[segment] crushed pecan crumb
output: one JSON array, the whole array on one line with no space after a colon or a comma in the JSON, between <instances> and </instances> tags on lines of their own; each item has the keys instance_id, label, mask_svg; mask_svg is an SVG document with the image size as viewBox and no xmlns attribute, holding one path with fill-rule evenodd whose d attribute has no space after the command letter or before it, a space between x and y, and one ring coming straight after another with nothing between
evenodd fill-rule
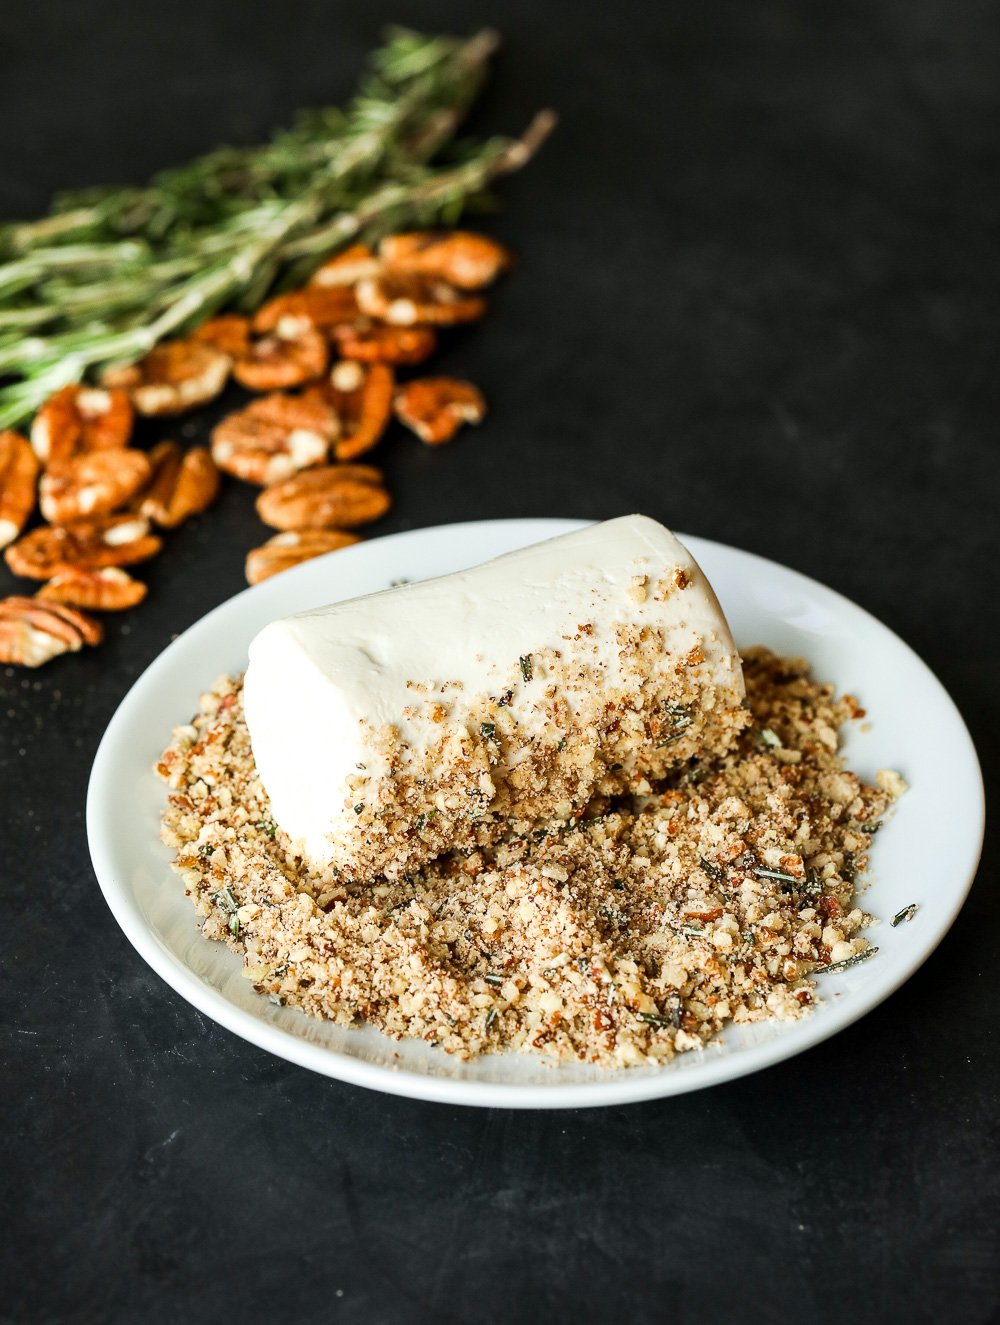
<instances>
[{"instance_id":1,"label":"crushed pecan crumb","mask_svg":"<svg viewBox=\"0 0 1000 1325\"><path fill-rule=\"evenodd\" d=\"M819 1001L813 973L855 963L872 950L863 932L872 920L857 902L875 829L905 784L884 772L871 787L846 768L837 751L837 729L852 716L852 705L809 677L807 664L754 648L744 659L751 722L730 754L700 762L693 758L641 799L600 799L567 826L437 858L403 879L362 884L306 869L275 822L255 769L242 710L241 682L223 678L203 699L192 725L179 728L157 767L170 789L161 832L208 936L242 954L245 973L259 992L312 1015L349 1025L366 1021L393 1037L414 1036L463 1057L510 1049L612 1067L651 1065L701 1047L728 1024L801 1018ZM780 734L780 750L756 739L764 728ZM786 750L802 755L792 764L779 757Z\"/></svg>"}]
</instances>

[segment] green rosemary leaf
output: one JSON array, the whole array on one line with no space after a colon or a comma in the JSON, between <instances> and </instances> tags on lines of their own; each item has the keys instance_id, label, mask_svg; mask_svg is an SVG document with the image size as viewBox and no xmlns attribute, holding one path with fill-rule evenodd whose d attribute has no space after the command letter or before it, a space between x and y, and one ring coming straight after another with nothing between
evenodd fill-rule
<instances>
[{"instance_id":1,"label":"green rosemary leaf","mask_svg":"<svg viewBox=\"0 0 1000 1325\"><path fill-rule=\"evenodd\" d=\"M188 333L222 308L254 308L272 291L303 281L328 256L355 241L371 241L397 228L450 223L496 179L525 165L554 126L552 113L540 114L521 138L472 141L446 166L432 164L442 147L450 143L482 84L499 39L490 29L465 40L393 29L373 56L360 90L347 108L302 112L291 127L257 147L221 147L194 161L160 173L142 188L103 187L57 197L49 217L0 226L0 375L9 381L0 391L0 429L18 426L33 415L50 394L110 364L133 362L167 336Z\"/></svg>"}]
</instances>

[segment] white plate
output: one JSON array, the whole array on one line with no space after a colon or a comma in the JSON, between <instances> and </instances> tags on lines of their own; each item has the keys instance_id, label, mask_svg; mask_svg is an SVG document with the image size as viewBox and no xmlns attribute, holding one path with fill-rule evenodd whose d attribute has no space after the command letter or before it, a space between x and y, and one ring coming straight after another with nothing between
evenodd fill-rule
<instances>
[{"instance_id":1,"label":"white plate","mask_svg":"<svg viewBox=\"0 0 1000 1325\"><path fill-rule=\"evenodd\" d=\"M213 611L171 644L134 685L110 723L96 756L89 789L87 825L94 866L108 904L128 938L153 969L195 1007L244 1039L322 1074L391 1093L452 1103L516 1107L580 1107L634 1101L680 1093L740 1076L796 1054L847 1026L882 1001L920 966L952 924L971 883L980 854L984 823L983 785L973 744L956 708L934 675L902 641L865 611L828 589L789 569L741 551L697 538L684 539L717 590L739 644L759 643L811 660L816 675L859 697L872 719L869 732L852 725L846 749L852 768L869 778L881 767L897 768L911 787L879 836L871 857L875 879L864 904L885 921L871 934L881 951L863 966L821 978L822 1004L802 1022L733 1028L703 1051L685 1053L663 1068L608 1071L571 1064L551 1066L525 1055L492 1055L466 1064L420 1041L395 1042L370 1029L349 1029L319 1022L253 993L236 955L204 938L157 834L165 788L151 770L174 725L189 720L199 695L220 674L241 672L251 636L275 617L386 587L392 580L424 578L457 570L533 542L581 527L579 520L508 520L445 526L372 540L303 565L242 593ZM892 929L887 919L913 901L920 905L915 919Z\"/></svg>"}]
</instances>

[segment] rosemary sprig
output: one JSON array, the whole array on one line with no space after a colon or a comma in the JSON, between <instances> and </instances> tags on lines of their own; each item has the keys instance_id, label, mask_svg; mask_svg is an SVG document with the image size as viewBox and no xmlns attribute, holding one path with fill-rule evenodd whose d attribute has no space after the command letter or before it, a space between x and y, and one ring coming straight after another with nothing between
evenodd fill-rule
<instances>
[{"instance_id":1,"label":"rosemary sprig","mask_svg":"<svg viewBox=\"0 0 1000 1325\"><path fill-rule=\"evenodd\" d=\"M255 307L273 289L304 280L321 261L351 242L373 240L399 227L455 222L466 205L496 178L524 166L554 126L552 113L542 112L521 139L498 138L464 144L460 159L434 165L433 158L451 138L481 86L499 39L489 29L465 41L449 37L429 37L397 29L371 58L371 71L346 111L329 109L303 114L291 129L254 148L224 148L155 177L146 189L97 189L56 199L53 214L38 221L0 226L0 377L11 379L0 391L0 429L22 424L56 390L109 363L133 361L169 335L187 332L223 307Z\"/></svg>"}]
</instances>

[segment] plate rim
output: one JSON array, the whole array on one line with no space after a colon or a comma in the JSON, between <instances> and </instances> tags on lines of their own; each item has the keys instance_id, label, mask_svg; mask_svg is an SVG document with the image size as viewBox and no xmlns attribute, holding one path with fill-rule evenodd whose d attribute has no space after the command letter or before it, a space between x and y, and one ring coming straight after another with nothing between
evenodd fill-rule
<instances>
[{"instance_id":1,"label":"plate rim","mask_svg":"<svg viewBox=\"0 0 1000 1325\"><path fill-rule=\"evenodd\" d=\"M821 1018L810 1019L812 1033L806 1044L789 1047L782 1036L712 1059L712 1044L707 1045L697 1070L679 1071L630 1069L602 1079L576 1083L527 1083L463 1080L374 1063L292 1034L235 1005L193 971L147 924L128 884L118 879L113 848L99 822L106 776L120 732L127 731L129 717L190 637L246 596L265 590L268 582L242 590L211 609L168 644L137 677L119 703L99 743L88 782L86 825L92 864L105 900L126 938L157 975L200 1012L249 1043L327 1077L398 1096L439 1103L515 1108L576 1108L609 1106L672 1096L733 1080L814 1048L880 1005L925 963L954 924L976 877L985 834L985 788L975 744L956 702L932 670L905 640L868 610L829 586L777 561L716 540L678 533L697 559L700 547L709 546L780 572L811 588L819 587L840 604L862 615L908 654L951 711L956 735L966 745L968 771L978 794L969 812L976 817L976 831L969 833L964 876L942 921L925 934L914 934L914 946L889 978L864 985L839 1002L829 1001ZM534 517L451 522L388 534L328 555L340 558L367 556L369 548L444 533L485 534L514 526L547 538L592 524L593 520ZM283 573L282 578L309 574L318 559Z\"/></svg>"}]
</instances>

